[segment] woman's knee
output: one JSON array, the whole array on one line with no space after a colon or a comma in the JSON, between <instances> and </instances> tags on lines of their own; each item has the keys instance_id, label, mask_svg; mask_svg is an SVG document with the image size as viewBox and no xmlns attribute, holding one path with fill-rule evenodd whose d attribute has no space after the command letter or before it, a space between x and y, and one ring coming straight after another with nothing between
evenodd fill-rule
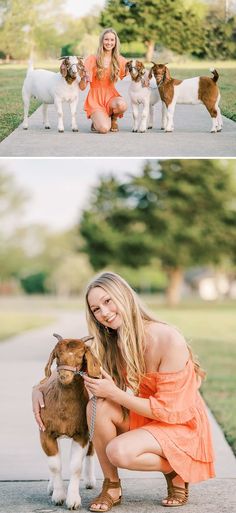
<instances>
[{"instance_id":1,"label":"woman's knee","mask_svg":"<svg viewBox=\"0 0 236 513\"><path fill-rule=\"evenodd\" d=\"M109 442L106 448L106 453L109 460L115 467L126 468L127 468L130 459L129 456L127 448L125 445L116 439L114 439L110 442Z\"/></svg>"},{"instance_id":2,"label":"woman's knee","mask_svg":"<svg viewBox=\"0 0 236 513\"><path fill-rule=\"evenodd\" d=\"M108 133L110 129L110 126L106 125L102 125L98 127L97 130L99 133L104 134Z\"/></svg>"},{"instance_id":3,"label":"woman's knee","mask_svg":"<svg viewBox=\"0 0 236 513\"><path fill-rule=\"evenodd\" d=\"M120 114L124 113L127 109L127 105L124 99L117 99L116 101L113 109L115 113L119 113Z\"/></svg>"}]
</instances>

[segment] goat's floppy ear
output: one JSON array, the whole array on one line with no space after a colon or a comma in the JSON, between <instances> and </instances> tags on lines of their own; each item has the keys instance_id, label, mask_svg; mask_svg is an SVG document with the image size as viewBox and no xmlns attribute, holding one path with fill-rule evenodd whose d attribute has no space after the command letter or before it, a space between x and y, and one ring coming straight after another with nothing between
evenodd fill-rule
<instances>
[{"instance_id":1,"label":"goat's floppy ear","mask_svg":"<svg viewBox=\"0 0 236 513\"><path fill-rule=\"evenodd\" d=\"M87 348L85 352L85 357L87 365L87 371L89 376L92 377L96 378L100 377L101 372L100 371L100 364L97 359L91 352L90 348Z\"/></svg>"},{"instance_id":2,"label":"goat's floppy ear","mask_svg":"<svg viewBox=\"0 0 236 513\"><path fill-rule=\"evenodd\" d=\"M129 66L131 62L132 61L127 61L125 65L125 73L127 74L129 71Z\"/></svg>"},{"instance_id":3,"label":"goat's floppy ear","mask_svg":"<svg viewBox=\"0 0 236 513\"><path fill-rule=\"evenodd\" d=\"M67 74L67 67L65 61L66 60L63 60L60 67L60 71L61 75L65 78Z\"/></svg>"},{"instance_id":4,"label":"goat's floppy ear","mask_svg":"<svg viewBox=\"0 0 236 513\"><path fill-rule=\"evenodd\" d=\"M47 378L51 376L51 367L52 363L56 356L55 348L54 348L50 355L47 363L45 369L45 377Z\"/></svg>"},{"instance_id":5,"label":"goat's floppy ear","mask_svg":"<svg viewBox=\"0 0 236 513\"><path fill-rule=\"evenodd\" d=\"M153 75L153 66L149 71L148 78L151 79Z\"/></svg>"},{"instance_id":6,"label":"goat's floppy ear","mask_svg":"<svg viewBox=\"0 0 236 513\"><path fill-rule=\"evenodd\" d=\"M171 78L169 69L165 66L165 78L168 80L172 79Z\"/></svg>"}]
</instances>

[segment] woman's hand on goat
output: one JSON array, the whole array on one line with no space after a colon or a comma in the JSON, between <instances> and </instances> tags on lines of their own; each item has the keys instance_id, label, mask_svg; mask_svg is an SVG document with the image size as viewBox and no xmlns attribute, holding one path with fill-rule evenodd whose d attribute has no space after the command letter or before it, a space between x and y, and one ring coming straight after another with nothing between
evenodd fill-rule
<instances>
[{"instance_id":1,"label":"woman's hand on goat","mask_svg":"<svg viewBox=\"0 0 236 513\"><path fill-rule=\"evenodd\" d=\"M33 387L32 396L32 401L33 411L35 418L36 421L41 431L45 431L45 427L42 421L41 416L41 409L45 407L44 403L44 399L42 391L36 386L37 387Z\"/></svg>"},{"instance_id":2,"label":"woman's hand on goat","mask_svg":"<svg viewBox=\"0 0 236 513\"><path fill-rule=\"evenodd\" d=\"M97 397L104 398L113 399L114 401L114 396L116 391L118 388L115 384L112 378L106 371L101 368L102 379L94 379L89 377L85 375L83 377L85 384L86 389L93 395Z\"/></svg>"}]
</instances>

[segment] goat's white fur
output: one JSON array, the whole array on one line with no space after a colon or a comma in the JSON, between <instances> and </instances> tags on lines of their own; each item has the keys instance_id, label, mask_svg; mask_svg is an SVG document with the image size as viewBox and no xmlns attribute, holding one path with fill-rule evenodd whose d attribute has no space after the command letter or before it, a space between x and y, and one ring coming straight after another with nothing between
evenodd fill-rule
<instances>
[{"instance_id":1,"label":"goat's white fur","mask_svg":"<svg viewBox=\"0 0 236 513\"><path fill-rule=\"evenodd\" d=\"M48 456L47 459L51 477L48 486L48 494L52 496L52 502L58 505L63 503L66 498L67 509L78 509L81 504L81 498L79 493L80 479L82 471L82 467L83 461L85 466L84 473L85 484L86 488L92 488L96 486L96 480L94 470L94 456L86 456L88 449L88 443L83 449L80 444L72 440L71 446L70 465L70 479L66 495L64 484L62 479L61 470L62 468L60 451L54 456Z\"/></svg>"},{"instance_id":2,"label":"goat's white fur","mask_svg":"<svg viewBox=\"0 0 236 513\"><path fill-rule=\"evenodd\" d=\"M48 104L54 104L56 108L58 117L58 132L64 132L63 114L62 103L64 102L68 102L70 106L72 122L72 131L78 131L77 120L76 118L79 92L78 82L76 78L71 84L68 84L60 72L56 73L46 70L40 69L34 70L32 63L29 63L27 74L22 89L22 94L24 105L24 115L23 128L28 130L28 117L30 101L32 96L36 98L43 103L43 122L46 129L50 128L47 111L48 107ZM72 66L76 65L78 61L77 57L69 57Z\"/></svg>"}]
</instances>

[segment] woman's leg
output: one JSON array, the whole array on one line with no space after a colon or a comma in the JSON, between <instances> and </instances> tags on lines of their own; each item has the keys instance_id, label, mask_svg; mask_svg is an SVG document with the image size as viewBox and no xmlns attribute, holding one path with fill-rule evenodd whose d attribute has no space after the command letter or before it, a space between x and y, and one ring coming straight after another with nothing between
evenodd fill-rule
<instances>
[{"instance_id":1,"label":"woman's leg","mask_svg":"<svg viewBox=\"0 0 236 513\"><path fill-rule=\"evenodd\" d=\"M91 116L92 121L93 125L97 132L102 133L106 133L110 131L111 125L111 119L105 112L98 110L99 111L95 111Z\"/></svg>"},{"instance_id":2,"label":"woman's leg","mask_svg":"<svg viewBox=\"0 0 236 513\"><path fill-rule=\"evenodd\" d=\"M117 117L118 117L124 113L127 109L127 105L125 101L122 97L115 97L110 100L109 104L109 108L111 115L111 131L118 131Z\"/></svg>"},{"instance_id":3,"label":"woman's leg","mask_svg":"<svg viewBox=\"0 0 236 513\"><path fill-rule=\"evenodd\" d=\"M173 470L166 458L159 443L151 433L144 429L137 429L123 434L110 441L106 449L106 453L111 463L116 467L139 471L160 471L166 474L170 473ZM185 484L182 478L178 474L173 480L173 484L184 489ZM162 501L165 504L178 504L178 502L172 499Z\"/></svg>"},{"instance_id":4,"label":"woman's leg","mask_svg":"<svg viewBox=\"0 0 236 513\"><path fill-rule=\"evenodd\" d=\"M105 477L109 478L112 482L116 482L119 480L117 468L109 459L106 453L106 446L121 433L128 431L129 427L129 419L123 419L123 413L121 407L111 401L101 399L97 399L97 404L95 426L93 441L94 445L102 470ZM118 499L122 491L119 489L110 489L109 494L116 500ZM104 504L91 505L94 509L107 511L107 506ZM91 400L87 407L87 413L88 425L90 425L91 419Z\"/></svg>"}]
</instances>

